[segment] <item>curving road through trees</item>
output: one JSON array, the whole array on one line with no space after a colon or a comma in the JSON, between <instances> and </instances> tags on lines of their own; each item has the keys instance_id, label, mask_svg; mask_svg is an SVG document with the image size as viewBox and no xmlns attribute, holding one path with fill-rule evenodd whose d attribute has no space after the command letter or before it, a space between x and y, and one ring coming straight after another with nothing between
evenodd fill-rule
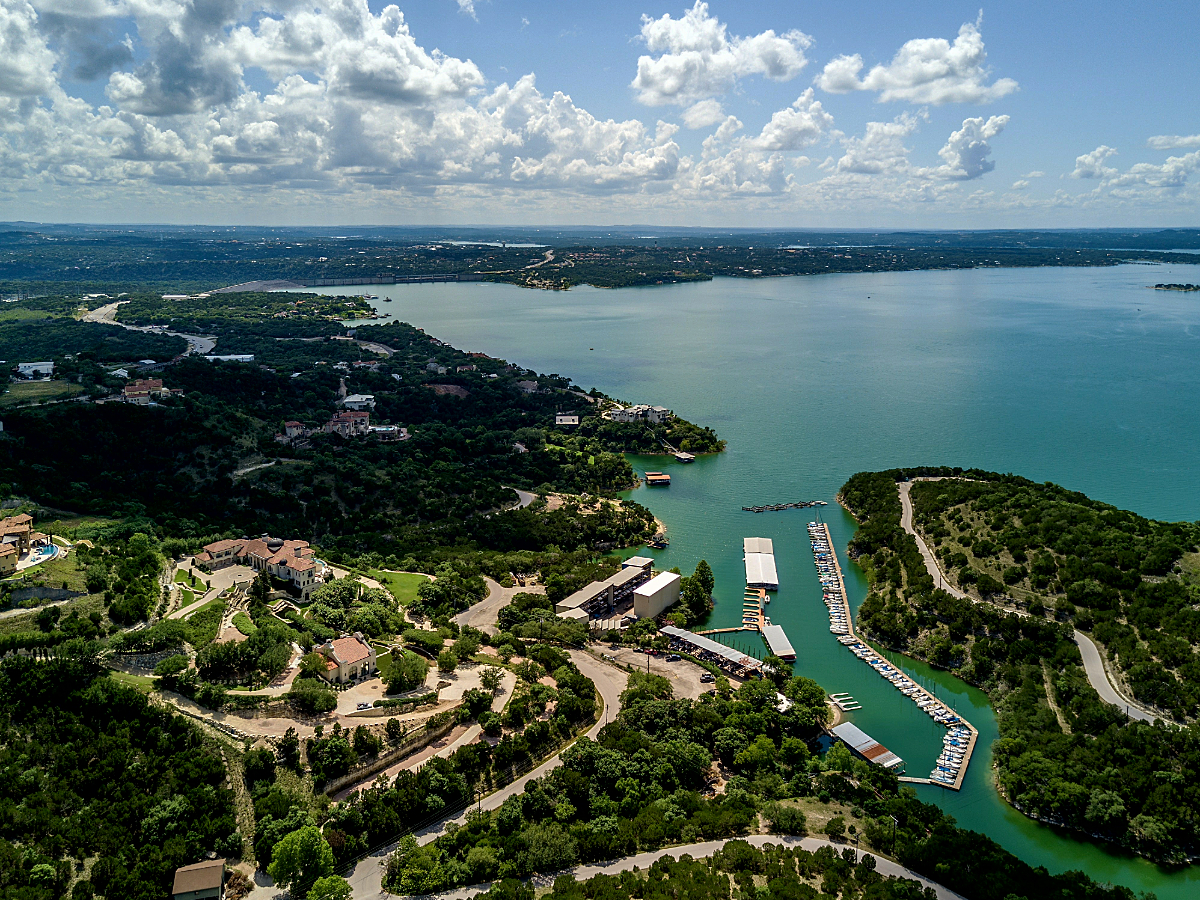
<instances>
[{"instance_id":1,"label":"curving road through trees","mask_svg":"<svg viewBox=\"0 0 1200 900\"><path fill-rule=\"evenodd\" d=\"M1096 645L1087 635L1075 630L1073 634L1074 640L1081 652L1085 671L1088 681L1104 701L1124 709L1132 719L1151 722L1160 717L1140 707L1133 701L1121 694L1107 672L1102 655ZM976 599L949 583L941 571L937 559L913 525L913 508L910 493L914 481L937 481L941 478L916 478L911 481L899 483L898 488L902 508L901 527L915 539L927 570L939 588L955 597L975 603L985 602ZM1029 615L1023 611L1001 607L1004 611L1023 616Z\"/></svg>"}]
</instances>

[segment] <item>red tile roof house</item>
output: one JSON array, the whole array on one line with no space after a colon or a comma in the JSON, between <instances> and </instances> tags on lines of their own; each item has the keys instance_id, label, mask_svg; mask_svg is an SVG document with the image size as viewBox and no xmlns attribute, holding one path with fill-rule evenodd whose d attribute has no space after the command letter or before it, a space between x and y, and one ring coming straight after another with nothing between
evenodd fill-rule
<instances>
[{"instance_id":1,"label":"red tile roof house","mask_svg":"<svg viewBox=\"0 0 1200 900\"><path fill-rule=\"evenodd\" d=\"M370 421L370 415L367 411L353 410L348 410L337 413L322 429L329 433L335 433L345 436L363 435L369 433Z\"/></svg>"},{"instance_id":2,"label":"red tile roof house","mask_svg":"<svg viewBox=\"0 0 1200 900\"><path fill-rule=\"evenodd\" d=\"M345 683L358 677L372 674L377 671L377 655L375 650L358 631L354 635L337 638L315 648L326 660L326 677L329 681Z\"/></svg>"},{"instance_id":3,"label":"red tile roof house","mask_svg":"<svg viewBox=\"0 0 1200 900\"><path fill-rule=\"evenodd\" d=\"M326 566L315 559L312 550L307 541L283 540L264 536L263 538L248 540L222 540L206 546L203 553L195 557L196 562L214 571L235 564L243 564L258 572L265 571L276 578L289 582L299 593L302 602L307 601L312 590L324 582Z\"/></svg>"}]
</instances>

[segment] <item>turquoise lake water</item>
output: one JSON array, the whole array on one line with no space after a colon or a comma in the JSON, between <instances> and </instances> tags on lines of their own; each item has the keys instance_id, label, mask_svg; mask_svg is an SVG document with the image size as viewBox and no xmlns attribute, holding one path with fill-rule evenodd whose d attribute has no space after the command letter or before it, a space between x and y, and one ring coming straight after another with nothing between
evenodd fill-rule
<instances>
[{"instance_id":1,"label":"turquoise lake water","mask_svg":"<svg viewBox=\"0 0 1200 900\"><path fill-rule=\"evenodd\" d=\"M841 484L857 471L923 464L973 466L1050 480L1144 515L1168 519L1200 519L1200 417L1200 295L1148 290L1156 282L1200 282L1200 266L1130 266L1102 269L997 269L739 280L615 290L581 288L555 293L488 284L370 286L378 308L462 349L485 352L542 372L558 372L624 400L667 406L686 418L714 427L728 442L728 452L684 466L660 457L632 457L635 468L670 471L671 487L630 492L668 525L671 547L656 554L660 565L690 571L701 557L710 561L718 583L712 628L739 624L743 581L740 540L747 535L773 538L781 583L768 611L797 648L796 672L816 679L830 692L849 692L863 705L852 721L906 760L909 774L927 775L945 732L831 636L804 528L815 510L752 514L740 506L822 498L855 610L867 591L860 571L844 557L854 521L832 501ZM989 752L997 727L984 695L955 678L904 658L893 657L909 674L954 704L981 732L962 793L921 786L919 795L951 812L961 825L984 832L1027 861L1054 871L1073 869L1170 899L1200 896L1200 871L1170 872L1031 822L1004 804L993 788ZM763 653L758 636L746 634L735 642Z\"/></svg>"}]
</instances>

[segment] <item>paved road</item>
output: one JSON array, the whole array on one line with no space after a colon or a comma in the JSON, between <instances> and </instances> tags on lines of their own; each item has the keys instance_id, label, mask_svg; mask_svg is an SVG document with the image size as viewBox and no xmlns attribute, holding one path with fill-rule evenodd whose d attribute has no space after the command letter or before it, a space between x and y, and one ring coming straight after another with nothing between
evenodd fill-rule
<instances>
[{"instance_id":1,"label":"paved road","mask_svg":"<svg viewBox=\"0 0 1200 900\"><path fill-rule=\"evenodd\" d=\"M540 585L505 588L491 578L484 576L488 591L487 598L455 616L454 620L460 627L469 626L491 635L499 634L498 615L500 610L509 604L515 595L522 592L533 593L544 593L544 587Z\"/></svg>"},{"instance_id":2,"label":"paved road","mask_svg":"<svg viewBox=\"0 0 1200 900\"><path fill-rule=\"evenodd\" d=\"M188 344L187 352L202 355L209 353L215 348L215 339L207 337L170 331L160 331L156 328L148 326L134 326L119 322L115 318L119 305L130 301L118 301L100 307L84 314L83 320L87 322L114 325L128 330L149 333L157 333L184 338Z\"/></svg>"},{"instance_id":3,"label":"paved road","mask_svg":"<svg viewBox=\"0 0 1200 900\"><path fill-rule=\"evenodd\" d=\"M1151 722L1162 716L1156 716L1142 709L1119 693L1109 679L1101 653L1093 641L1085 634L1075 630L1073 637L1082 655L1085 671L1090 683L1104 701L1124 709L1130 717L1142 721Z\"/></svg>"},{"instance_id":4,"label":"paved road","mask_svg":"<svg viewBox=\"0 0 1200 900\"><path fill-rule=\"evenodd\" d=\"M1131 718L1150 722L1159 717L1141 708L1120 693L1110 679L1100 651L1088 636L1076 630L1073 635L1075 642L1080 649L1088 681L1104 701L1124 709ZM957 598L980 602L952 585L944 578L935 556L913 526L913 509L910 494L913 483L918 480L941 480L938 478L921 478L898 484L902 508L901 527L914 537L925 563L926 568L939 587ZM1026 612L1001 607L1004 611L1027 617Z\"/></svg>"},{"instance_id":5,"label":"paved road","mask_svg":"<svg viewBox=\"0 0 1200 900\"><path fill-rule=\"evenodd\" d=\"M616 717L620 709L620 693L624 690L628 677L625 671L603 662L584 652L573 650L569 653L581 672L594 681L606 707L599 720L586 734L593 739L608 721ZM354 900L377 900L382 894L382 875L388 856L394 848L394 843L361 861L347 877L353 891ZM494 810L510 797L523 793L526 783L532 779L540 778L560 764L562 754L558 754L518 780L481 800L478 806L486 810ZM446 820L416 834L420 845L432 842L443 832ZM256 890L253 895L254 900L271 895L268 891ZM461 824L465 819L465 813L451 820Z\"/></svg>"},{"instance_id":6,"label":"paved road","mask_svg":"<svg viewBox=\"0 0 1200 900\"><path fill-rule=\"evenodd\" d=\"M642 853L609 863L582 866L563 872L537 876L531 880L536 887L550 886L559 875L568 874L581 882L599 874L614 875L635 869L645 870L659 860L668 857L677 860L685 854L697 859L708 858L721 849L731 840L743 840L758 848L768 844L798 846L810 852L827 845L840 853L847 845L834 843L823 839L768 835L750 835L744 837L718 840L674 847ZM926 887L932 888L939 900L964 900L961 895L933 881L886 858L876 856L876 869L881 875L914 880ZM437 900L466 900L488 890L491 884L483 884L432 895ZM367 900L366 896L355 891L355 900ZM370 900L377 900L380 894L371 895ZM862 856L873 855L862 851Z\"/></svg>"}]
</instances>

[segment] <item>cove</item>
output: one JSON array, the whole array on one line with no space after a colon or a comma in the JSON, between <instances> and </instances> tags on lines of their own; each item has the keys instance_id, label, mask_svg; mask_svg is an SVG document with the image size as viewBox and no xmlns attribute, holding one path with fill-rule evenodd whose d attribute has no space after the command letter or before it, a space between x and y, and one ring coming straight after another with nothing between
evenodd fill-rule
<instances>
[{"instance_id":1,"label":"cove","mask_svg":"<svg viewBox=\"0 0 1200 900\"><path fill-rule=\"evenodd\" d=\"M1200 282L1200 266L1127 266L1111 268L988 269L740 280L614 290L583 288L553 293L492 284L370 286L376 307L462 349L483 352L544 372L558 372L624 400L667 406L692 421L713 426L728 442L728 452L683 466L663 457L630 457L636 470L661 469L672 474L672 486L630 492L667 524L672 546L656 553L660 565L690 571L701 557L713 565L718 600L710 628L738 624L743 577L740 540L747 535L773 538L781 585L770 606L771 620L784 626L798 654L795 670L834 692L850 692L863 706L851 720L905 759L911 775L926 774L944 732L830 635L804 527L818 510L749 514L741 506L815 499L831 501L819 514L830 526L855 610L867 592L861 572L844 557L855 522L832 502L838 488L856 471L922 464L976 466L1058 483L1144 515L1166 519L1200 518L1199 421L1191 413L1200 402L1200 296L1147 290L1155 282ZM1032 822L1007 806L994 790L987 746L996 738L996 721L983 695L952 676L894 656L909 674L953 703L980 729L982 740L959 795L931 786L917 792L1029 862L1056 871L1074 869L1170 900L1200 893L1200 870L1171 872ZM762 652L761 639L747 632L733 641Z\"/></svg>"}]
</instances>

